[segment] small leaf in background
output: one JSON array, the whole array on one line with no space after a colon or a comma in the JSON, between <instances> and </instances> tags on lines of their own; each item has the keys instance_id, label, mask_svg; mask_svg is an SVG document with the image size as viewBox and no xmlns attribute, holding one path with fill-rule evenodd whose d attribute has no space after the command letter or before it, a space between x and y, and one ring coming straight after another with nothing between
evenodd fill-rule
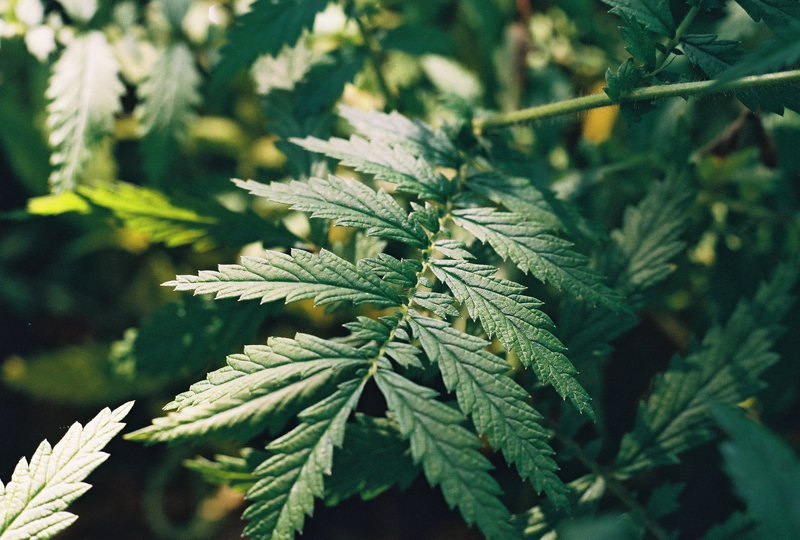
<instances>
[{"instance_id":1,"label":"small leaf in background","mask_svg":"<svg viewBox=\"0 0 800 540\"><path fill-rule=\"evenodd\" d=\"M81 179L85 167L91 156L91 149L104 136L110 134L113 128L114 116L121 108L120 98L125 89L118 77L118 65L111 47L105 35L97 30L77 36L73 39L53 66L53 71L46 94L49 100L47 124L50 130L49 142L53 150L50 161L55 168L49 180L54 194L74 189Z\"/></svg>"},{"instance_id":2,"label":"small leaf in background","mask_svg":"<svg viewBox=\"0 0 800 540\"><path fill-rule=\"evenodd\" d=\"M721 444L720 449L725 460L725 468L730 477L739 496L746 502L748 511L759 523L758 529L763 540L795 540L800 537L800 461L792 448L767 429L746 418L740 412L715 404L712 409L716 419L732 439Z\"/></svg>"}]
</instances>

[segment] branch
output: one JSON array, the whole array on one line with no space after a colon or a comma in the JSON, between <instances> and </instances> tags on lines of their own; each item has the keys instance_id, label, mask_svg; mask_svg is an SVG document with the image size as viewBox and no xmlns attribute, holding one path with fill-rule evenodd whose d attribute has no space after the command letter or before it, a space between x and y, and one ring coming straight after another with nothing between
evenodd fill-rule
<instances>
[{"instance_id":1,"label":"branch","mask_svg":"<svg viewBox=\"0 0 800 540\"><path fill-rule=\"evenodd\" d=\"M619 103L654 100L675 97L701 96L771 86L800 83L800 69L757 76L750 76L724 82L713 80L647 87L634 89L620 99ZM618 104L604 93L599 93L507 113L503 113L473 120L473 128L479 133L484 130L599 108Z\"/></svg>"}]
</instances>

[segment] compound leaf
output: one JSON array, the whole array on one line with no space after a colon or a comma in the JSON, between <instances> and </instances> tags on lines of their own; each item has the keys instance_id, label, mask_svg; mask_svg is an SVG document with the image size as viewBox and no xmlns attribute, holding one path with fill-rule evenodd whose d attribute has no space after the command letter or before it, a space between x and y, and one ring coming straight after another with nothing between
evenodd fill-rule
<instances>
[{"instance_id":1,"label":"compound leaf","mask_svg":"<svg viewBox=\"0 0 800 540\"><path fill-rule=\"evenodd\" d=\"M737 2L748 14L756 22L763 20L776 34L788 37L794 36L800 27L800 4L795 0L737 0Z\"/></svg>"},{"instance_id":2,"label":"compound leaf","mask_svg":"<svg viewBox=\"0 0 800 540\"><path fill-rule=\"evenodd\" d=\"M5 486L0 481L0 540L45 540L70 525L78 517L64 510L91 487L83 481L89 473L107 459L108 454L101 450L125 425L121 422L133 406L133 402L129 402L112 411L106 408L83 427L77 422L73 424L59 442L53 447L45 440L40 444L29 463L22 457L13 473L11 481Z\"/></svg>"},{"instance_id":3,"label":"compound leaf","mask_svg":"<svg viewBox=\"0 0 800 540\"><path fill-rule=\"evenodd\" d=\"M741 301L725 326L711 328L702 343L685 357L675 356L666 372L656 378L654 390L647 403L640 405L633 431L624 436L617 458L617 473L623 476L660 465L678 462L677 454L711 439L715 433L710 422L709 399L725 404L734 405L753 395L764 386L758 376L777 361L777 355L770 350L779 333L778 323L793 301L789 294L798 274L787 266L780 266L770 281L761 285L753 301Z\"/></svg>"}]
</instances>

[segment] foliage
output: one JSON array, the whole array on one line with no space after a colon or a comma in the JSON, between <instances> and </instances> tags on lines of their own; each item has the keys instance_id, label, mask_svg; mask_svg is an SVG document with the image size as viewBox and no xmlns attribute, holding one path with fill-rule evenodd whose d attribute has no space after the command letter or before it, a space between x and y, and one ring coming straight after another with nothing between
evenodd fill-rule
<instances>
[{"instance_id":1,"label":"foliage","mask_svg":"<svg viewBox=\"0 0 800 540\"><path fill-rule=\"evenodd\" d=\"M53 447L45 440L39 445L29 464L25 457L21 459L15 469L11 480L5 487L0 481L0 538L7 540L17 540L30 539L43 540L51 537L74 522L77 516L65 511L69 504L86 492L91 486L82 481L88 474L108 458L108 454L100 450L126 425L121 422L134 404L130 402L112 411L106 408L84 426L74 423L58 443Z\"/></svg>"},{"instance_id":2,"label":"foliage","mask_svg":"<svg viewBox=\"0 0 800 540\"><path fill-rule=\"evenodd\" d=\"M367 502L425 482L486 538L751 538L770 530L796 537L795 458L782 442L728 410L741 403L779 428L797 398L796 369L780 358L783 320L797 321L791 297L798 277L800 222L797 204L800 10L794 0L603 0L608 4L563 0L538 13L527 0L339 1L308 0L95 2L15 0L4 5L3 47L12 51L0 66L0 118L26 129L19 142L0 134L25 200L3 214L13 238L0 246L0 298L20 314L79 312L93 323L82 341L58 342L42 350L15 351L2 367L7 386L61 402L90 403L134 396L161 406L172 389L189 387L165 405L166 414L125 436L146 443L197 444L217 457L187 459L186 467L246 497L244 536L255 539L290 540L303 531L319 502L333 507L354 496ZM683 466L698 448L719 437L718 423L733 439L722 445L724 465L748 511L712 514L700 528L681 517L686 493L700 489ZM53 497L52 516L24 519L26 535L45 538L75 519L62 509L88 487L72 474L67 488L36 478ZM6 528L21 509L14 493L47 454L59 455L69 443L43 445L29 467L23 459L5 493ZM96 465L130 404L89 423L83 433L108 424L81 462ZM35 164L47 141L52 171ZM34 278L23 270L22 257L36 258ZM787 464L787 479L765 455ZM91 378L75 392L68 381Z\"/></svg>"}]
</instances>

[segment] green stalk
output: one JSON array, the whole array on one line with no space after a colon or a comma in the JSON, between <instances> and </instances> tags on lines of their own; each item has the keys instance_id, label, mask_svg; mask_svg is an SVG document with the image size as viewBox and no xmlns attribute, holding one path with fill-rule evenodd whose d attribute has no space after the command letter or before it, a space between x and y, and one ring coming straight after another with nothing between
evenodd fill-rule
<instances>
[{"instance_id":1,"label":"green stalk","mask_svg":"<svg viewBox=\"0 0 800 540\"><path fill-rule=\"evenodd\" d=\"M640 101L648 101L673 97L681 97L700 96L772 86L800 83L800 69L776 73L744 77L721 83L713 80L656 86L634 89L620 99L619 103L626 103ZM617 104L603 92L544 105L538 106L508 113L503 113L473 120L473 128L479 133L484 130L506 126L609 106Z\"/></svg>"}]
</instances>

